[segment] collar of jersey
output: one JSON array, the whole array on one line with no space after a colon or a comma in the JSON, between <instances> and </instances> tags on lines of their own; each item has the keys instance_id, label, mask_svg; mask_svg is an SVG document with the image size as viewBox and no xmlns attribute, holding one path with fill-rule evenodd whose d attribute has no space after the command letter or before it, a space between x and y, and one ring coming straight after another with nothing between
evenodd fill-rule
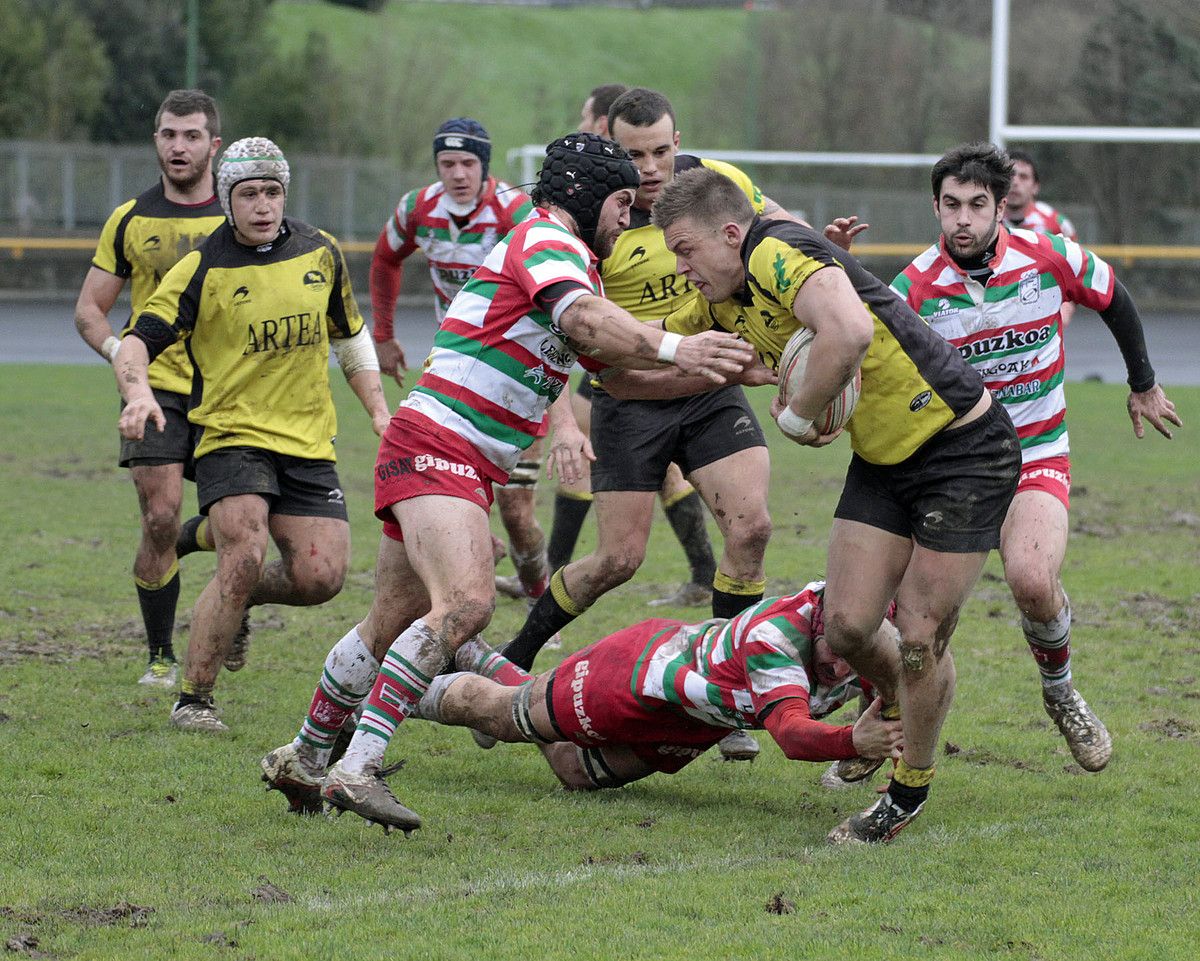
<instances>
[{"instance_id":1,"label":"collar of jersey","mask_svg":"<svg viewBox=\"0 0 1200 961\"><path fill-rule=\"evenodd\" d=\"M994 255L987 265L993 272L992 277L1004 258L1009 246L1010 237L1009 228L1002 222L999 226ZM954 259L946 248L944 235L940 235L938 244L942 260L959 276L965 277L969 274Z\"/></svg>"},{"instance_id":2,"label":"collar of jersey","mask_svg":"<svg viewBox=\"0 0 1200 961\"><path fill-rule=\"evenodd\" d=\"M287 242L291 235L286 216L281 224L280 233L275 239L265 244L257 245L242 244L234 235L234 243L246 250L261 254L266 254L274 252L282 248Z\"/></svg>"}]
</instances>

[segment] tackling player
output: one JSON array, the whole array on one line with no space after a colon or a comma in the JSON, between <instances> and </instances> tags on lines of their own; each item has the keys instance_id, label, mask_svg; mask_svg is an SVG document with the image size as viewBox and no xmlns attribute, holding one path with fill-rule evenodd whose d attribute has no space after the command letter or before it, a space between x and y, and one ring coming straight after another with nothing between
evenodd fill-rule
<instances>
[{"instance_id":1,"label":"tackling player","mask_svg":"<svg viewBox=\"0 0 1200 961\"><path fill-rule=\"evenodd\" d=\"M111 363L120 345L107 318L127 280L131 281L131 313L122 332L127 332L166 273L224 221L214 188L212 161L221 144L219 115L213 98L198 90L172 90L156 113L153 141L162 177L150 190L116 208L104 226L92 265L82 286L75 310L75 326L86 343ZM149 664L138 683L173 688L178 679L172 638L180 583L175 545L179 530L185 468L190 469L194 440L187 416L188 396L192 388L192 365L182 344L161 354L149 369L149 385L165 415L165 429L138 440L121 439L119 465L129 468L141 510L141 537L132 570L149 650Z\"/></svg>"},{"instance_id":2,"label":"tackling player","mask_svg":"<svg viewBox=\"0 0 1200 961\"><path fill-rule=\"evenodd\" d=\"M669 364L718 382L752 361L752 352L725 334L685 338L650 329L603 297L596 259L607 254L628 221L639 173L621 147L595 135L573 134L550 143L534 194L537 209L500 242L451 303L422 376L391 420L380 447L375 472L376 514L384 523L376 570L376 591L369 614L333 647L298 738L262 760L267 780L292 779L316 785L344 720L365 700L362 717L344 756L325 775L320 792L327 802L385 826L409 831L420 826L420 817L398 802L379 773L389 740L457 650L490 622L495 598L488 516L493 482L500 484L541 429L548 409L556 419L550 466L575 471L585 442L565 405L555 404L577 359L592 370L611 363L653 369Z\"/></svg>"},{"instance_id":3,"label":"tackling player","mask_svg":"<svg viewBox=\"0 0 1200 961\"><path fill-rule=\"evenodd\" d=\"M217 571L196 602L180 697L170 717L176 728L212 733L228 730L216 715L212 694L217 673L249 606L268 602L305 606L322 603L340 591L349 559L349 527L344 497L335 469L336 416L329 387L329 352L331 344L348 382L381 434L389 415L372 346L352 294L344 259L333 237L284 215L290 169L279 148L263 137L234 142L224 153L218 171L217 191L227 220L198 248L175 265L139 313L113 364L126 405L119 420L123 436L136 441L162 431L167 420L147 380L147 365L179 340L185 340L195 368L190 421L200 432L195 454L197 494L201 512L208 514L217 547ZM268 534L280 548L281 560L266 565Z\"/></svg>"},{"instance_id":4,"label":"tackling player","mask_svg":"<svg viewBox=\"0 0 1200 961\"><path fill-rule=\"evenodd\" d=\"M1015 163L990 143L960 145L940 158L932 173L934 208L942 229L938 243L926 250L892 281L892 288L978 371L988 389L1002 402L1016 426L1022 453L1020 480L1001 532L1000 550L1007 581L1021 614L1022 630L1041 674L1043 702L1081 768L1100 771L1110 760L1112 745L1107 729L1073 686L1070 655L1071 607L1060 579L1069 530L1070 461L1066 417L1061 310L1074 302L1098 311L1116 340L1128 371L1128 409L1137 438L1143 437L1143 417L1168 439L1172 436L1166 422L1182 425L1173 405L1156 382L1146 349L1141 321L1130 296L1103 260L1062 235L1007 227L1004 223Z\"/></svg>"}]
</instances>

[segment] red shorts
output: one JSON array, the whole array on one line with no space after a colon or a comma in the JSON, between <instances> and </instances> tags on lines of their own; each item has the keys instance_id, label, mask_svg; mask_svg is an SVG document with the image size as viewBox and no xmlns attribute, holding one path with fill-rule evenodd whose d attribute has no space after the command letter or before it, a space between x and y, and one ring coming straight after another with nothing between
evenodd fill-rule
<instances>
[{"instance_id":1,"label":"red shorts","mask_svg":"<svg viewBox=\"0 0 1200 961\"><path fill-rule=\"evenodd\" d=\"M1022 465L1017 493L1034 490L1046 492L1055 497L1069 510L1070 475L1070 466L1069 455L1062 455L1032 461Z\"/></svg>"},{"instance_id":2,"label":"red shorts","mask_svg":"<svg viewBox=\"0 0 1200 961\"><path fill-rule=\"evenodd\" d=\"M584 747L627 747L655 771L670 773L678 771L730 733L730 728L716 727L689 716L675 706L655 701L646 701L633 693L632 680L640 656L657 633L678 627L682 621L651 619L621 630L567 657L552 673L547 701L552 723L565 740Z\"/></svg>"},{"instance_id":3,"label":"red shorts","mask_svg":"<svg viewBox=\"0 0 1200 961\"><path fill-rule=\"evenodd\" d=\"M394 540L403 541L402 533L390 508L401 501L428 495L452 496L467 500L489 511L493 500L492 482L504 483L504 475L470 444L458 435L437 425L426 417L401 407L393 417L381 440L375 468L375 514L383 523L383 534Z\"/></svg>"}]
</instances>

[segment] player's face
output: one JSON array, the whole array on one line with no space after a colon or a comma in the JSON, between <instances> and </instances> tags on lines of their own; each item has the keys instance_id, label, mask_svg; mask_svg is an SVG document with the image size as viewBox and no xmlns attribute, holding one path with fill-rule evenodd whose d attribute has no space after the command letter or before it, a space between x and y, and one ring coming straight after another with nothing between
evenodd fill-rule
<instances>
[{"instance_id":1,"label":"player's face","mask_svg":"<svg viewBox=\"0 0 1200 961\"><path fill-rule=\"evenodd\" d=\"M1013 175L1008 198L1008 206L1014 210L1020 210L1036 199L1038 192L1038 184L1032 165L1025 161L1018 160L1013 162Z\"/></svg>"},{"instance_id":2,"label":"player's face","mask_svg":"<svg viewBox=\"0 0 1200 961\"><path fill-rule=\"evenodd\" d=\"M164 111L153 137L159 166L172 187L186 194L204 181L211 181L211 160L221 145L220 137L211 137L206 125L207 121L203 111L180 117Z\"/></svg>"},{"instance_id":3,"label":"player's face","mask_svg":"<svg viewBox=\"0 0 1200 961\"><path fill-rule=\"evenodd\" d=\"M665 114L652 125L637 127L618 118L611 126L611 136L626 150L637 167L641 176L641 183L638 189L635 204L639 209L648 210L660 191L674 177L674 164L680 141L680 135L674 128L674 122L669 114Z\"/></svg>"},{"instance_id":4,"label":"player's face","mask_svg":"<svg viewBox=\"0 0 1200 961\"><path fill-rule=\"evenodd\" d=\"M234 222L234 230L238 241L251 247L269 243L279 235L284 214L285 194L283 187L278 181L266 179L245 180L235 185L230 195L230 204Z\"/></svg>"},{"instance_id":5,"label":"player's face","mask_svg":"<svg viewBox=\"0 0 1200 961\"><path fill-rule=\"evenodd\" d=\"M439 178L455 202L461 204L469 203L479 196L482 186L482 165L480 159L474 154L465 151L451 150L442 150L437 155L437 170Z\"/></svg>"},{"instance_id":6,"label":"player's face","mask_svg":"<svg viewBox=\"0 0 1200 961\"><path fill-rule=\"evenodd\" d=\"M690 217L680 217L663 232L666 246L676 257L676 272L686 278L709 302L721 302L730 298L746 281L739 248L744 235L737 224L712 225L699 222Z\"/></svg>"},{"instance_id":7,"label":"player's face","mask_svg":"<svg viewBox=\"0 0 1200 961\"><path fill-rule=\"evenodd\" d=\"M854 673L849 663L845 659L833 653L823 636L817 638L814 644L813 667L817 682L822 685L829 687L836 686Z\"/></svg>"},{"instance_id":8,"label":"player's face","mask_svg":"<svg viewBox=\"0 0 1200 961\"><path fill-rule=\"evenodd\" d=\"M942 183L939 196L934 204L946 246L952 255L961 259L969 259L979 256L991 245L1007 205L1007 200L996 202L990 190L980 184L963 182L947 176Z\"/></svg>"},{"instance_id":9,"label":"player's face","mask_svg":"<svg viewBox=\"0 0 1200 961\"><path fill-rule=\"evenodd\" d=\"M630 210L634 201L634 190L627 188L616 191L608 196L602 206L596 229L593 251L600 260L610 256L619 234L629 226Z\"/></svg>"}]
</instances>

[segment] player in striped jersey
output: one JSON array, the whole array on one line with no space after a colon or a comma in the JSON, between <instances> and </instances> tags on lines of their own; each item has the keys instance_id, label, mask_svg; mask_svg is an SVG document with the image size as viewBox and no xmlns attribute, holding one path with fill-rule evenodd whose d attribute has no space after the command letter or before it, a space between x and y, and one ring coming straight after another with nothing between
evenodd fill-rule
<instances>
[{"instance_id":1,"label":"player in striped jersey","mask_svg":"<svg viewBox=\"0 0 1200 961\"><path fill-rule=\"evenodd\" d=\"M439 181L405 194L380 233L372 259L369 277L376 347L382 370L401 383L408 363L393 330L393 317L402 282L404 261L419 248L426 257L435 292L434 310L439 324L450 302L499 241L531 212L528 194L490 175L491 140L484 126L472 118L450 118L437 129L433 141L433 154ZM496 499L518 575L496 580L512 596L539 597L549 581L545 535L534 514L535 488L541 465L541 443L534 443L512 472L508 483L497 491Z\"/></svg>"},{"instance_id":2,"label":"player in striped jersey","mask_svg":"<svg viewBox=\"0 0 1200 961\"><path fill-rule=\"evenodd\" d=\"M371 612L332 649L305 723L295 740L263 758L264 777L297 806L311 808L336 735L349 714L365 700L362 718L343 758L327 772L319 792L331 805L409 832L421 819L395 799L380 775L383 754L392 735L460 645L489 622L495 598L488 517L492 482L503 483L521 454L542 431L543 418L561 392L577 358L593 371L603 364L656 368L670 364L718 382L753 360L749 351L725 334L689 339L649 329L603 297L597 266L627 223L639 174L627 155L612 140L576 133L550 144L534 195L539 207L498 244L451 304L422 377L392 419L382 441L376 464L376 513L384 523ZM586 442L563 404L552 408L568 415L556 428L551 465L575 473Z\"/></svg>"},{"instance_id":3,"label":"player in striped jersey","mask_svg":"<svg viewBox=\"0 0 1200 961\"><path fill-rule=\"evenodd\" d=\"M459 648L455 662L463 671L438 677L420 703L419 715L429 720L472 728L504 742L536 742L564 787L585 790L616 787L658 772L675 773L733 730L766 729L789 759L813 761L900 757L901 722L881 718L879 698L850 726L817 722L871 687L853 674L848 662L832 653L823 636L823 582L813 582L794 595L763 599L731 620L712 619L694 625L667 619L649 619L603 638L566 658L557 668L534 677L476 638ZM886 620L878 632L894 644L895 630Z\"/></svg>"},{"instance_id":4,"label":"player in striped jersey","mask_svg":"<svg viewBox=\"0 0 1200 961\"><path fill-rule=\"evenodd\" d=\"M1068 535L1070 469L1064 382L1064 355L1060 314L1064 304L1077 303L1098 311L1115 338L1126 364L1130 389L1128 408L1136 437L1144 436L1143 417L1168 439L1172 435L1167 423L1182 424L1172 403L1157 384L1146 350L1141 321L1130 296L1103 260L1064 236L1009 228L1004 223L1013 165L1009 157L989 143L963 145L946 153L933 168L932 187L942 237L895 278L891 287L968 361L1007 410L1016 427L1023 453L1020 481L1002 529L1000 549L1007 581L1020 611L1023 632L1041 673L1045 708L1065 738L1078 764L1088 771L1102 770L1111 756L1111 739L1102 722L1073 687L1070 657L1071 608L1060 578Z\"/></svg>"}]
</instances>

